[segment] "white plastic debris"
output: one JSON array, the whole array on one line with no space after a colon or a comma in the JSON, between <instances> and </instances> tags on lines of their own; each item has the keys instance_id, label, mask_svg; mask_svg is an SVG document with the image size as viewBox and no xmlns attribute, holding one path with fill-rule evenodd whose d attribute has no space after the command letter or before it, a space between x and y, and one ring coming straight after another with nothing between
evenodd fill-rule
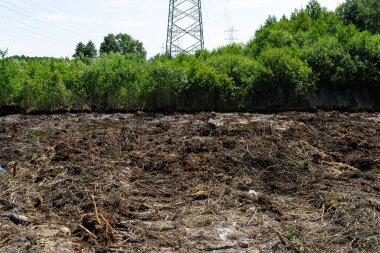
<instances>
[{"instance_id":1,"label":"white plastic debris","mask_svg":"<svg viewBox=\"0 0 380 253\"><path fill-rule=\"evenodd\" d=\"M5 174L7 172L5 168L4 170L4 168L0 166L0 174Z\"/></svg>"},{"instance_id":2,"label":"white plastic debris","mask_svg":"<svg viewBox=\"0 0 380 253\"><path fill-rule=\"evenodd\" d=\"M249 193L250 194L254 194L252 195L258 196L258 193L254 190L249 190L248 194Z\"/></svg>"}]
</instances>

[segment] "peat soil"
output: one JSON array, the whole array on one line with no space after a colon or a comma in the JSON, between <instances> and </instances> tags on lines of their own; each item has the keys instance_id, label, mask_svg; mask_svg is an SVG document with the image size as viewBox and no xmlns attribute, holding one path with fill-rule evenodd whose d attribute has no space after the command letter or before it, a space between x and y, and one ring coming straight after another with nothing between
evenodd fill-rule
<instances>
[{"instance_id":1,"label":"peat soil","mask_svg":"<svg viewBox=\"0 0 380 253\"><path fill-rule=\"evenodd\" d=\"M380 252L380 113L343 113L331 112L303 113L289 112L269 115L255 114L226 114L210 113L162 115L156 114L72 114L31 116L15 115L0 117L0 166L7 170L0 175L0 252L61 252L288 252ZM27 216L20 226L9 220L10 213Z\"/></svg>"}]
</instances>

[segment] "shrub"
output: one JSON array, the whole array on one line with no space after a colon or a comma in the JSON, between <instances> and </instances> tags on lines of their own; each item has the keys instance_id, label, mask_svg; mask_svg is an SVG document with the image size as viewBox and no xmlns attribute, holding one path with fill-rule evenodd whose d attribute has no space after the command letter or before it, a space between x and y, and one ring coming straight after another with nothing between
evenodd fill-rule
<instances>
[{"instance_id":1,"label":"shrub","mask_svg":"<svg viewBox=\"0 0 380 253\"><path fill-rule=\"evenodd\" d=\"M256 78L252 88L258 92L265 93L269 93L274 90L281 90L287 94L293 90L298 93L302 93L308 89L313 88L315 84L315 76L312 70L307 63L303 61L289 50L285 48L281 49L271 49L267 50L260 55L258 61L261 66L258 69Z\"/></svg>"},{"instance_id":2,"label":"shrub","mask_svg":"<svg viewBox=\"0 0 380 253\"><path fill-rule=\"evenodd\" d=\"M355 75L357 71L356 66L351 56L343 47L335 37L327 37L319 40L311 45L306 47L302 50L303 58L311 67L316 75L318 76L320 86L324 85L336 88L340 88L352 84Z\"/></svg>"},{"instance_id":3,"label":"shrub","mask_svg":"<svg viewBox=\"0 0 380 253\"><path fill-rule=\"evenodd\" d=\"M62 75L60 71L65 62L59 60L45 59L43 60L32 60L25 65L23 76L20 80L22 85L22 89L20 97L20 104L24 109L33 110L44 110L48 111L71 107L70 99L71 97L71 92L66 87L62 79Z\"/></svg>"},{"instance_id":4,"label":"shrub","mask_svg":"<svg viewBox=\"0 0 380 253\"><path fill-rule=\"evenodd\" d=\"M179 66L174 66L171 62L167 62L153 61L148 66L148 71L149 75L144 82L142 90L141 97L142 101L144 101L144 108L152 110L162 109L169 110L175 110L178 104L181 104L181 98L183 94L188 87L188 81L186 73L184 68Z\"/></svg>"},{"instance_id":5,"label":"shrub","mask_svg":"<svg viewBox=\"0 0 380 253\"><path fill-rule=\"evenodd\" d=\"M85 69L81 80L84 94L87 99L89 104L93 107L101 109L109 109L126 108L136 100L139 92L138 78L141 73L138 73L138 65L142 63L142 60L134 57L129 57L118 54L104 54L92 61Z\"/></svg>"}]
</instances>

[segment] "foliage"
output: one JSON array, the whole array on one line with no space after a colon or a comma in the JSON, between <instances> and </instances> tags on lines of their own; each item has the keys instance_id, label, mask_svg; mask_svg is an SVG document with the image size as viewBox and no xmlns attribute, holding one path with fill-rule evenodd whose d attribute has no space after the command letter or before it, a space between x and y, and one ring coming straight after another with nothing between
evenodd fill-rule
<instances>
[{"instance_id":1,"label":"foliage","mask_svg":"<svg viewBox=\"0 0 380 253\"><path fill-rule=\"evenodd\" d=\"M310 16L313 20L316 20L322 17L323 14L326 13L326 9L323 9L317 0L310 0L306 7L306 11Z\"/></svg>"},{"instance_id":2,"label":"foliage","mask_svg":"<svg viewBox=\"0 0 380 253\"><path fill-rule=\"evenodd\" d=\"M356 74L356 66L352 57L343 47L335 37L325 37L303 49L303 57L312 69L314 73L317 73L320 83L324 85L338 87L343 87L352 84L353 78Z\"/></svg>"},{"instance_id":3,"label":"foliage","mask_svg":"<svg viewBox=\"0 0 380 253\"><path fill-rule=\"evenodd\" d=\"M369 32L365 31L356 34L348 41L347 45L347 49L350 54L353 58L355 62L354 63L357 69L357 74L353 77L357 84L361 84L362 87L366 88L371 87L380 88L380 34L372 35Z\"/></svg>"},{"instance_id":4,"label":"foliage","mask_svg":"<svg viewBox=\"0 0 380 253\"><path fill-rule=\"evenodd\" d=\"M87 58L95 58L97 55L97 50L93 42L90 40L86 45L81 42L78 43L75 50L75 55L74 53L73 57L82 59Z\"/></svg>"},{"instance_id":5,"label":"foliage","mask_svg":"<svg viewBox=\"0 0 380 253\"><path fill-rule=\"evenodd\" d=\"M1 62L0 69L0 95L1 93L0 100L0 106L9 103L9 97L12 92L11 93L11 88L9 74L7 68L7 61L5 58L7 54L7 50L0 50L0 58Z\"/></svg>"},{"instance_id":6,"label":"foliage","mask_svg":"<svg viewBox=\"0 0 380 253\"><path fill-rule=\"evenodd\" d=\"M126 34L120 34L122 33L115 35L114 34L110 34L104 38L104 40L101 45L100 48L100 52L101 54L108 53L119 53L123 55L132 54L136 55L142 58L146 58L146 52L141 42L132 38L130 35Z\"/></svg>"},{"instance_id":7,"label":"foliage","mask_svg":"<svg viewBox=\"0 0 380 253\"><path fill-rule=\"evenodd\" d=\"M8 52L8 50L0 50L0 60L3 60L6 56Z\"/></svg>"},{"instance_id":8,"label":"foliage","mask_svg":"<svg viewBox=\"0 0 380 253\"><path fill-rule=\"evenodd\" d=\"M299 232L298 232L296 227L292 225L288 225L287 227L287 231L286 235L290 243L290 246L294 251L299 252L303 252L303 246L299 238Z\"/></svg>"},{"instance_id":9,"label":"foliage","mask_svg":"<svg viewBox=\"0 0 380 253\"><path fill-rule=\"evenodd\" d=\"M160 109L173 110L176 108L176 104L180 102L181 94L185 91L188 86L188 80L185 69L184 67L175 65L171 62L164 59L157 59L154 61L149 63L147 67L148 75L143 83L142 90L144 91L141 99L145 102L144 107L148 109Z\"/></svg>"},{"instance_id":10,"label":"foliage","mask_svg":"<svg viewBox=\"0 0 380 253\"><path fill-rule=\"evenodd\" d=\"M376 0L346 0L346 2L340 5L337 10L337 14L340 18L343 21L347 24L351 23L358 27L361 30L367 30L373 33L380 33L380 1Z\"/></svg>"},{"instance_id":11,"label":"foliage","mask_svg":"<svg viewBox=\"0 0 380 253\"><path fill-rule=\"evenodd\" d=\"M259 91L267 93L273 90L282 90L286 93L293 90L300 93L314 86L315 78L312 70L307 64L294 54L292 54L290 50L286 48L282 48L280 49L273 49L264 51L260 56L258 60L262 67L258 69L255 89Z\"/></svg>"},{"instance_id":12,"label":"foliage","mask_svg":"<svg viewBox=\"0 0 380 253\"><path fill-rule=\"evenodd\" d=\"M19 95L21 89L21 85L17 82L20 72L18 67L13 61L6 57L8 50L0 50L0 106L9 104L14 103L17 99Z\"/></svg>"},{"instance_id":13,"label":"foliage","mask_svg":"<svg viewBox=\"0 0 380 253\"><path fill-rule=\"evenodd\" d=\"M15 103L27 110L47 110L92 108L102 110L122 109L133 110L185 110L189 111L208 110L251 110L257 100L268 102L281 100L283 104L295 99L302 99L310 92L316 92L326 88L339 94L362 91L372 94L380 94L380 34L373 34L379 19L368 19L364 26L348 15L349 11L360 17L374 3L369 0L348 0L335 12L329 11L321 6L316 0L311 0L305 9L296 10L288 17L284 16L279 19L270 15L264 24L247 44L231 44L211 51L203 50L197 52L193 55L181 54L173 58L163 55L157 55L147 61L143 44L126 34L110 35L105 37L100 49L100 55L96 57L96 49L92 42L78 44L73 59L58 59L46 57L6 56L6 51L0 51L0 106ZM361 7L356 10L350 9L355 4Z\"/></svg>"},{"instance_id":14,"label":"foliage","mask_svg":"<svg viewBox=\"0 0 380 253\"><path fill-rule=\"evenodd\" d=\"M68 67L70 63L62 59L58 60L50 59L45 59L41 60L34 60L20 63L24 66L22 73L20 73L21 77L22 77L20 81L22 87L20 96L21 96L20 105L24 108L30 110L47 110L45 111L67 108L70 104L71 92L66 87L62 77L65 71Z\"/></svg>"},{"instance_id":15,"label":"foliage","mask_svg":"<svg viewBox=\"0 0 380 253\"><path fill-rule=\"evenodd\" d=\"M138 87L137 88L139 74L137 70L137 67L140 62L140 59L126 57L120 54L108 54L94 60L90 65L86 67L83 73L81 86L83 89L84 95L87 99L89 104L93 107L101 109L107 109L128 107L128 101L135 98Z\"/></svg>"}]
</instances>

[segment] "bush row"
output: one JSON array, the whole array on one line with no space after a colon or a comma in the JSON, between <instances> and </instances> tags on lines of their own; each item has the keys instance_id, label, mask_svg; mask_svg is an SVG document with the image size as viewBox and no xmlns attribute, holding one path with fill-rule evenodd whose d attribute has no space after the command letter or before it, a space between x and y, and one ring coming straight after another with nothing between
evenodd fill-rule
<instances>
[{"instance_id":1,"label":"bush row","mask_svg":"<svg viewBox=\"0 0 380 253\"><path fill-rule=\"evenodd\" d=\"M2 57L0 64L0 106L12 104L17 104L26 110L92 109L107 110L119 109L134 110L178 110L187 111L210 110L226 111L239 110L252 110L259 106L286 105L292 101L303 101L309 99L311 93L318 97L329 91L339 95L347 92L371 94L373 100L380 99L380 35L358 29L352 24L343 23L336 14L323 8L315 1L311 1L305 10L297 10L289 17L282 17L279 21L271 16L247 44L234 44L211 51L200 51L193 55L182 54L173 58L163 55L146 60L133 54L121 55L117 53L104 54L94 59L62 59L44 58ZM320 102L324 98L317 98Z\"/></svg>"}]
</instances>

